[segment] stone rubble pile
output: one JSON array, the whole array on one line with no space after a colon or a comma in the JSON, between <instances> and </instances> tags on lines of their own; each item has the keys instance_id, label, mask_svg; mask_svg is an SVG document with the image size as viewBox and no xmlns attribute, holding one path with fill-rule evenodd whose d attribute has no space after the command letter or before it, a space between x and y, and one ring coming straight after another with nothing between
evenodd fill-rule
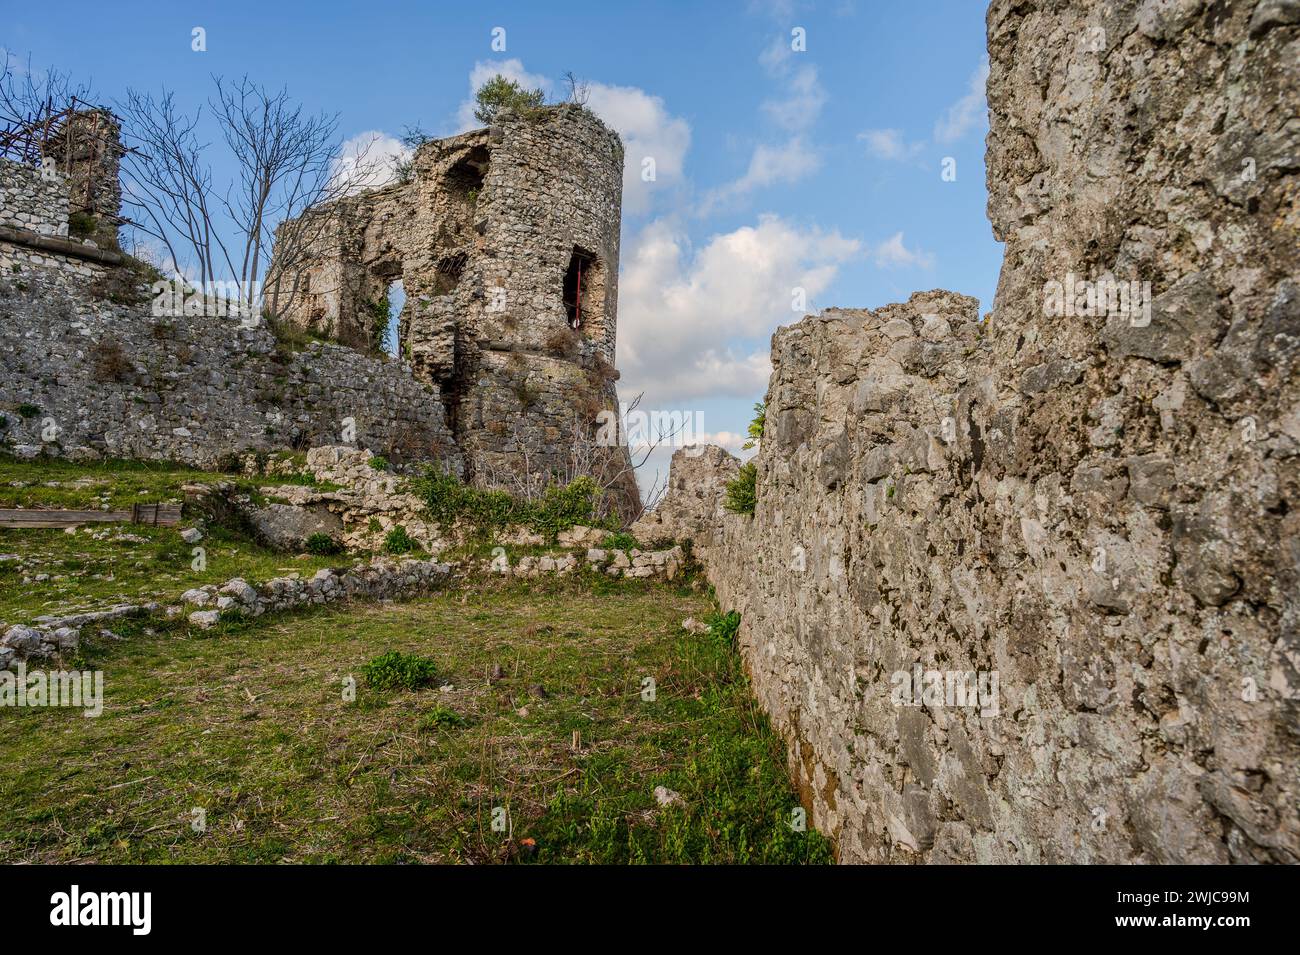
<instances>
[{"instance_id":1,"label":"stone rubble pile","mask_svg":"<svg viewBox=\"0 0 1300 955\"><path fill-rule=\"evenodd\" d=\"M199 608L189 613L187 618L192 625L205 629L215 626L225 616L239 615L256 617L268 612L278 611L348 599L383 600L409 596L430 590L448 578L452 569L450 564L429 560L378 558L366 564L339 570L323 568L309 578L293 575L272 579L257 587L240 578L234 578L221 585L208 585L186 591L180 597L185 604Z\"/></svg>"},{"instance_id":2,"label":"stone rubble pile","mask_svg":"<svg viewBox=\"0 0 1300 955\"><path fill-rule=\"evenodd\" d=\"M44 615L36 618L31 625L7 626L0 622L0 671L21 659L45 660L63 654L73 653L79 649L84 628L92 624L100 624L129 617L143 616L156 611L160 605L154 602L140 604L122 604L100 611L83 612L66 615Z\"/></svg>"},{"instance_id":3,"label":"stone rubble pile","mask_svg":"<svg viewBox=\"0 0 1300 955\"><path fill-rule=\"evenodd\" d=\"M685 554L679 545L667 549L654 551L589 548L583 558L575 554L524 556L512 564L502 560L493 561L488 565L492 573L522 578L535 579L546 575L565 576L584 566L588 569L611 577L676 580L685 567Z\"/></svg>"}]
</instances>

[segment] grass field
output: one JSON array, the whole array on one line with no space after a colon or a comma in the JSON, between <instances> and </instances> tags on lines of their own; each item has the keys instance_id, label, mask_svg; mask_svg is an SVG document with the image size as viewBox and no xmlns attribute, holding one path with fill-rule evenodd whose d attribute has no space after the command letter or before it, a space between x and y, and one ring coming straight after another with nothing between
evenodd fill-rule
<instances>
[{"instance_id":1,"label":"grass field","mask_svg":"<svg viewBox=\"0 0 1300 955\"><path fill-rule=\"evenodd\" d=\"M123 640L94 645L75 666L105 671L105 709L97 719L72 710L0 708L0 757L9 769L0 779L0 862L829 862L829 844L820 834L789 825L798 802L785 772L783 746L753 702L733 644L735 619L720 618L706 634L687 633L681 621L711 614L711 600L695 590L632 582L479 585L403 604L352 605L223 626L200 637L184 628L120 631ZM413 687L378 687L366 664L393 650L406 656ZM653 792L659 784L680 794L680 804L659 806ZM347 679L355 679L355 698L347 700Z\"/></svg>"}]
</instances>

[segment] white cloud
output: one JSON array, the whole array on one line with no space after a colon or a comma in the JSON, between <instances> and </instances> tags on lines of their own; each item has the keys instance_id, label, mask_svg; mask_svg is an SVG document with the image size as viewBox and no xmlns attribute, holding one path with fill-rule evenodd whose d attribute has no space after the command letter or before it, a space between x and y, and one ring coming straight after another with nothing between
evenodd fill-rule
<instances>
[{"instance_id":1,"label":"white cloud","mask_svg":"<svg viewBox=\"0 0 1300 955\"><path fill-rule=\"evenodd\" d=\"M552 85L550 80L544 76L528 73L519 58L513 58L501 61L476 61L469 75L469 97L459 105L456 120L456 133L463 132L484 126L474 115L476 105L474 97L478 89L489 80L498 75L517 82L526 89L540 89L549 92Z\"/></svg>"},{"instance_id":2,"label":"white cloud","mask_svg":"<svg viewBox=\"0 0 1300 955\"><path fill-rule=\"evenodd\" d=\"M905 141L900 130L894 129L870 129L858 134L857 138L866 142L868 156L886 160L902 160L917 155L924 147L924 143Z\"/></svg>"},{"instance_id":3,"label":"white cloud","mask_svg":"<svg viewBox=\"0 0 1300 955\"><path fill-rule=\"evenodd\" d=\"M830 285L841 265L859 253L860 243L834 232L799 228L775 216L762 216L757 224L712 237L704 247L693 252L684 234L664 219L649 223L628 246L620 279L618 365L623 372L622 394L627 398L645 390L647 407L680 407L683 400L708 396L752 397L765 389L770 370L768 337L777 326L798 320L803 314L792 310L793 290L801 286L810 301Z\"/></svg>"},{"instance_id":4,"label":"white cloud","mask_svg":"<svg viewBox=\"0 0 1300 955\"><path fill-rule=\"evenodd\" d=\"M756 189L779 183L789 184L796 182L815 171L820 165L820 156L800 137L796 136L784 144L777 146L759 144L753 152L746 173L738 179L707 194L701 201L697 210L699 215L708 215L719 205L747 194Z\"/></svg>"},{"instance_id":5,"label":"white cloud","mask_svg":"<svg viewBox=\"0 0 1300 955\"><path fill-rule=\"evenodd\" d=\"M762 102L762 110L780 127L793 132L807 130L816 122L827 99L827 95L819 80L817 67L809 63L797 64L806 54L796 55L791 49L789 35L778 35L760 54L759 63L770 76L783 84L782 95Z\"/></svg>"},{"instance_id":6,"label":"white cloud","mask_svg":"<svg viewBox=\"0 0 1300 955\"><path fill-rule=\"evenodd\" d=\"M794 70L788 78L783 97L765 101L762 105L764 112L782 128L793 131L806 130L815 123L827 99L827 95L819 80L816 66L808 65Z\"/></svg>"},{"instance_id":7,"label":"white cloud","mask_svg":"<svg viewBox=\"0 0 1300 955\"><path fill-rule=\"evenodd\" d=\"M773 75L781 75L788 69L788 65L793 54L788 35L778 35L773 40L762 52L759 57L759 62L766 71Z\"/></svg>"},{"instance_id":8,"label":"white cloud","mask_svg":"<svg viewBox=\"0 0 1300 955\"><path fill-rule=\"evenodd\" d=\"M357 134L344 142L333 174L334 184L345 186L348 193L352 194L386 185L396 179L398 162L409 161L412 151L391 135L378 131L372 130Z\"/></svg>"},{"instance_id":9,"label":"white cloud","mask_svg":"<svg viewBox=\"0 0 1300 955\"><path fill-rule=\"evenodd\" d=\"M587 106L621 135L625 148L623 209L626 214L641 214L650 210L654 192L679 186L683 181L684 160L690 144L691 128L684 119L670 115L662 99L637 88L591 83ZM654 158L656 180L647 183L642 177L643 162L647 157Z\"/></svg>"},{"instance_id":10,"label":"white cloud","mask_svg":"<svg viewBox=\"0 0 1300 955\"><path fill-rule=\"evenodd\" d=\"M909 267L931 268L935 262L932 255L919 249L909 249L904 245L904 233L900 231L875 246L872 251L875 263L880 268L889 269Z\"/></svg>"},{"instance_id":11,"label":"white cloud","mask_svg":"<svg viewBox=\"0 0 1300 955\"><path fill-rule=\"evenodd\" d=\"M934 130L934 139L940 143L948 143L958 141L977 125L981 126L987 124L987 107L985 95L985 87L990 71L989 61L986 55L969 79L967 93L949 108L936 124Z\"/></svg>"}]
</instances>

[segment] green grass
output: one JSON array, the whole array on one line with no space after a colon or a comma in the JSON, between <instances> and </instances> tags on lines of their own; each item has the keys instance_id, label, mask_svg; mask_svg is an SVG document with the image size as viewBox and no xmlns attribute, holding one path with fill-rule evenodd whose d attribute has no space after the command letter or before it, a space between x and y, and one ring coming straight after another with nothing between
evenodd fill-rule
<instances>
[{"instance_id":1,"label":"green grass","mask_svg":"<svg viewBox=\"0 0 1300 955\"><path fill-rule=\"evenodd\" d=\"M0 621L19 623L45 613L101 609L119 603L155 600L174 602L185 589L241 576L256 582L296 572L309 576L318 569L338 564L341 559L324 550L305 558L270 551L236 530L210 526L202 542L206 567L196 570L194 548L183 541L179 532L188 522L175 527L155 527L125 523L86 523L70 534L61 528L0 529L0 555L17 555L22 561L0 560ZM120 461L77 463L56 459L19 460L0 455L0 508L35 507L89 510L122 509L133 503L182 502L184 484L234 480L255 497L260 487L302 482L303 478L255 477L200 471L176 464Z\"/></svg>"},{"instance_id":2,"label":"green grass","mask_svg":"<svg viewBox=\"0 0 1300 955\"><path fill-rule=\"evenodd\" d=\"M726 625L699 636L681 630L683 618L707 616L711 602L699 592L640 582L574 582L485 584L404 604L335 606L230 625L203 636L177 626L88 647L82 665L105 670L105 710L97 720L67 710L0 709L0 759L17 770L0 775L0 862L827 862L828 842L814 831L795 832L786 824L798 802L784 770L784 748L756 708ZM437 676L424 689L378 689L361 679L366 664L389 652L431 660ZM681 793L685 805L660 808L652 795L657 784ZM198 807L206 812L205 832L192 826Z\"/></svg>"},{"instance_id":3,"label":"green grass","mask_svg":"<svg viewBox=\"0 0 1300 955\"><path fill-rule=\"evenodd\" d=\"M174 463L109 460L97 462L75 462L54 458L23 460L0 454L0 508L38 507L77 509L121 509L136 503L181 502L184 496L181 489L185 484L230 481L247 485L251 488L295 484L307 484L325 490L337 489L334 484L313 481L309 476L297 475L254 476L198 470Z\"/></svg>"},{"instance_id":4,"label":"green grass","mask_svg":"<svg viewBox=\"0 0 1300 955\"><path fill-rule=\"evenodd\" d=\"M213 527L199 545L205 550L206 568L195 570L193 547L182 540L178 529L124 524L83 525L74 535L59 529L0 529L0 554L18 554L23 561L0 561L0 621L19 623L47 613L103 609L119 603L154 601L177 602L182 591L205 584L220 583L238 575L256 583L296 572L308 577L320 568L339 565L339 557L319 556L297 557L265 549L240 534Z\"/></svg>"}]
</instances>

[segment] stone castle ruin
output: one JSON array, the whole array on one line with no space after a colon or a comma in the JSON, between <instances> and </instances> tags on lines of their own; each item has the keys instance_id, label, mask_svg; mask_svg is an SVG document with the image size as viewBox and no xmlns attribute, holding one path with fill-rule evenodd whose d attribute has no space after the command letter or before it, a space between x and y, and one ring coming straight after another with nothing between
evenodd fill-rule
<instances>
[{"instance_id":1,"label":"stone castle ruin","mask_svg":"<svg viewBox=\"0 0 1300 955\"><path fill-rule=\"evenodd\" d=\"M266 292L267 308L282 320L341 343L374 349L389 320L385 304L391 284L400 279L406 296L398 327L398 350L419 379L437 386L470 478L507 486L522 467L533 473L565 473L593 436L593 423L600 411L617 407L614 365L623 150L619 137L588 110L561 105L527 117L505 112L492 127L421 145L399 183L329 203L280 226ZM626 468L626 457L600 450L598 468ZM629 474L618 492L633 501L637 492Z\"/></svg>"},{"instance_id":2,"label":"stone castle ruin","mask_svg":"<svg viewBox=\"0 0 1300 955\"><path fill-rule=\"evenodd\" d=\"M991 312L968 296L935 289L877 309L830 309L775 332L761 446L751 470L718 448L675 455L666 500L631 528L642 544L690 540L725 611L740 611L739 646L757 698L782 736L803 802L844 863L1300 863L1300 143L1300 8L1291 0L993 0L988 11L988 216L1006 252ZM281 227L265 296L277 319L327 340L287 354L268 329L204 317L162 323L137 307L94 300L84 289L120 255L68 235L69 183L19 163L0 162L0 407L8 422L1 437L20 450L210 460L221 450L337 443L338 420L355 418L357 447L438 461L480 483L507 486L573 467L619 466L622 449L591 449L586 436L598 412L613 405L621 147L615 135L578 107L557 107L420 147L405 181L317 208ZM396 360L373 354L388 312L378 306L398 279L406 291ZM725 510L726 484L753 476L753 513Z\"/></svg>"},{"instance_id":3,"label":"stone castle ruin","mask_svg":"<svg viewBox=\"0 0 1300 955\"><path fill-rule=\"evenodd\" d=\"M433 461L477 484L533 493L546 484L591 473L607 488L617 512L632 518L641 506L626 447L597 444L601 413L618 409L614 361L623 150L618 136L580 106L556 106L522 116L504 112L493 127L423 144L398 183L334 201L280 225L265 284L264 311L277 325L294 326L318 339L304 350L287 353L265 322L253 326L225 314L155 316L144 301L130 305L96 287L127 262L115 244L120 200L118 127L107 110L73 112L40 154L0 158L0 266L9 283L0 299L6 314L0 406L40 409L39 416L6 415L4 441L29 453L158 457L212 464L236 452L337 444L346 426L360 445L400 463ZM389 321L387 294L397 280L405 290L396 359L378 353Z\"/></svg>"}]
</instances>

